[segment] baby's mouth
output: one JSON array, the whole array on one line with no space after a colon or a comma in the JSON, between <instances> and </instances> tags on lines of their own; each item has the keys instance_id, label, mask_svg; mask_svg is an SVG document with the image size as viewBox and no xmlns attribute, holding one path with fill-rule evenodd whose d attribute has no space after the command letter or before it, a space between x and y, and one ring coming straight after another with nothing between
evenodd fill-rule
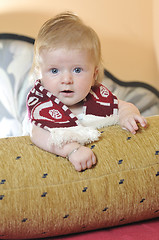
<instances>
[{"instance_id":1,"label":"baby's mouth","mask_svg":"<svg viewBox=\"0 0 159 240\"><path fill-rule=\"evenodd\" d=\"M66 97L71 97L72 96L74 92L70 90L65 90L61 91L61 94Z\"/></svg>"},{"instance_id":2,"label":"baby's mouth","mask_svg":"<svg viewBox=\"0 0 159 240\"><path fill-rule=\"evenodd\" d=\"M60 92L64 93L72 93L74 91L68 90L65 90Z\"/></svg>"},{"instance_id":3,"label":"baby's mouth","mask_svg":"<svg viewBox=\"0 0 159 240\"><path fill-rule=\"evenodd\" d=\"M61 91L67 93L73 92L70 90L63 90L65 91Z\"/></svg>"}]
</instances>

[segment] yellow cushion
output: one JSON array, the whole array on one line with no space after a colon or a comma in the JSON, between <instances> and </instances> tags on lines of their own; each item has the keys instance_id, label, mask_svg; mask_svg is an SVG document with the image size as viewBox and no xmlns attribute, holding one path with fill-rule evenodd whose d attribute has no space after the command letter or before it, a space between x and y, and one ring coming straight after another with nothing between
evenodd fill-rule
<instances>
[{"instance_id":1,"label":"yellow cushion","mask_svg":"<svg viewBox=\"0 0 159 240\"><path fill-rule=\"evenodd\" d=\"M137 134L133 135L117 126L113 126L101 129L102 135L99 141L89 145L97 156L98 162L93 168L82 172L75 171L73 165L66 159L44 151L32 144L29 137L17 137L0 139L0 239L11 239L36 238L53 236L85 231L119 225L151 218L159 217L159 116L154 116L147 119L149 125L147 129L140 128Z\"/></svg>"}]
</instances>

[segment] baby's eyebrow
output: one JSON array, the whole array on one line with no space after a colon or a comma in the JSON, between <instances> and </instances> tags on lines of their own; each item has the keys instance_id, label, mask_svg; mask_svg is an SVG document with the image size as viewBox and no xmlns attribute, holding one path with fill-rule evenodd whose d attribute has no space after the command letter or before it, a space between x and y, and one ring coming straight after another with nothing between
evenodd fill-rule
<instances>
[{"instance_id":1,"label":"baby's eyebrow","mask_svg":"<svg viewBox=\"0 0 159 240\"><path fill-rule=\"evenodd\" d=\"M59 67L54 64L52 64L47 67L52 68L57 68Z\"/></svg>"}]
</instances>

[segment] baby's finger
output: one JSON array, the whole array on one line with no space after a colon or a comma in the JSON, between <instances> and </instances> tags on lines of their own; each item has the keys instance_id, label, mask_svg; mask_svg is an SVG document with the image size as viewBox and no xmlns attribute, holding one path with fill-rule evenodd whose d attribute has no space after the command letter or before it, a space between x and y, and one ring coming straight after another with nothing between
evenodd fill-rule
<instances>
[{"instance_id":1,"label":"baby's finger","mask_svg":"<svg viewBox=\"0 0 159 240\"><path fill-rule=\"evenodd\" d=\"M90 160L88 161L87 162L87 168L91 168L92 166L92 161Z\"/></svg>"},{"instance_id":2,"label":"baby's finger","mask_svg":"<svg viewBox=\"0 0 159 240\"><path fill-rule=\"evenodd\" d=\"M96 157L93 153L92 160L93 165L97 164L96 163Z\"/></svg>"},{"instance_id":3,"label":"baby's finger","mask_svg":"<svg viewBox=\"0 0 159 240\"><path fill-rule=\"evenodd\" d=\"M133 134L137 133L136 132L137 129L138 131L138 129L137 125L135 121L134 122L132 121L128 122L127 122L124 127L125 128Z\"/></svg>"},{"instance_id":4,"label":"baby's finger","mask_svg":"<svg viewBox=\"0 0 159 240\"><path fill-rule=\"evenodd\" d=\"M130 124L135 131L136 131L138 130L138 126L135 118L131 118L133 119L130 119Z\"/></svg>"},{"instance_id":5,"label":"baby's finger","mask_svg":"<svg viewBox=\"0 0 159 240\"><path fill-rule=\"evenodd\" d=\"M146 119L143 117L138 115L134 117L136 118L135 119L140 123L142 127L146 127L147 123Z\"/></svg>"},{"instance_id":6,"label":"baby's finger","mask_svg":"<svg viewBox=\"0 0 159 240\"><path fill-rule=\"evenodd\" d=\"M87 164L88 163L85 162L81 163L81 167L83 171L84 170L87 168Z\"/></svg>"},{"instance_id":7,"label":"baby's finger","mask_svg":"<svg viewBox=\"0 0 159 240\"><path fill-rule=\"evenodd\" d=\"M74 163L75 170L80 171L78 172L82 171L82 167L81 164L76 163L75 165Z\"/></svg>"}]
</instances>

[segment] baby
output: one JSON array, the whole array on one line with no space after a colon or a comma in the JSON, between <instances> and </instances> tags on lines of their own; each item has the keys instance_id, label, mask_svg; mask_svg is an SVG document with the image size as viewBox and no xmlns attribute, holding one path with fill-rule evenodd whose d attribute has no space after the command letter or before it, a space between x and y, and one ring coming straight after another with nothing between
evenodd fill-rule
<instances>
[{"instance_id":1,"label":"baby","mask_svg":"<svg viewBox=\"0 0 159 240\"><path fill-rule=\"evenodd\" d=\"M119 124L123 128L135 134L138 129L137 123L140 123L142 127L146 127L146 120L140 114L138 109L132 104L120 100L115 96L104 86L100 83L103 78L103 69L101 53L101 47L99 39L95 31L91 28L83 23L79 17L69 12L57 15L56 17L49 20L42 26L35 42L34 55L34 60L32 69L35 82L34 86L28 95L27 104L29 120L32 126L31 135L32 142L41 148L52 153L65 157L72 163L77 171L84 170L91 167L96 164L96 157L92 150L84 145L88 143L98 140L100 136L99 128L110 125Z\"/></svg>"}]
</instances>

